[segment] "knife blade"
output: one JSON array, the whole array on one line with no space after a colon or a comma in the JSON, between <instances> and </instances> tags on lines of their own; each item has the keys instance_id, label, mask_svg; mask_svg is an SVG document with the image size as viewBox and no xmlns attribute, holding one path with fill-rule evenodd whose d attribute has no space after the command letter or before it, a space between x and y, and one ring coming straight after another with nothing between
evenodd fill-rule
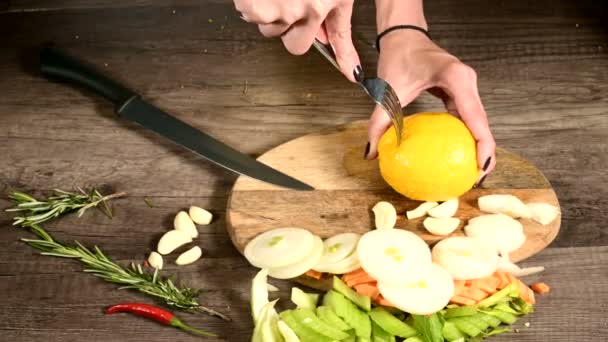
<instances>
[{"instance_id":1,"label":"knife blade","mask_svg":"<svg viewBox=\"0 0 608 342\"><path fill-rule=\"evenodd\" d=\"M42 73L47 77L71 82L89 89L113 102L118 115L160 135L212 162L233 172L260 180L269 183L298 190L315 190L311 186L279 171L244 154L203 132L174 117L144 100L135 92L101 74L84 63L56 48L45 47L40 54L40 65Z\"/></svg>"}]
</instances>

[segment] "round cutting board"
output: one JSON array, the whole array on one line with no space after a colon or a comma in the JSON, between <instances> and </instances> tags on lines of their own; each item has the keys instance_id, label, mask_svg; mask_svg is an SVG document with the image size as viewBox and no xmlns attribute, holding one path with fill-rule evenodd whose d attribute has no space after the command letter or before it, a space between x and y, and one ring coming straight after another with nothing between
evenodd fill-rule
<instances>
[{"instance_id":1,"label":"round cutting board","mask_svg":"<svg viewBox=\"0 0 608 342\"><path fill-rule=\"evenodd\" d=\"M366 121L358 121L353 123L304 136L285 143L260 156L258 160L314 187L315 191L299 191L282 188L247 177L240 176L234 185L227 209L227 229L234 245L242 253L246 244L255 236L267 230L280 227L298 227L305 228L324 238L340 233L353 232L362 234L374 227L374 216L371 209L378 201L388 201L394 205L399 215L396 228L411 230L431 245L443 238L429 234L422 226L423 218L408 220L401 214L418 206L420 202L410 200L392 190L381 178L377 161L364 161L363 156L367 134ZM477 207L477 198L487 194L513 194L525 202L542 202L551 204L559 207L557 196L545 177L534 165L511 152L497 148L497 167L487 178L481 188L472 189L461 197L457 217L462 220L461 226L451 235L463 235L463 227L468 219L483 214ZM556 236L559 231L561 216L545 226L528 219L521 219L527 239L523 246L511 254L512 261L517 262L536 254L547 246ZM298 280L314 287L320 287L302 276Z\"/></svg>"}]
</instances>

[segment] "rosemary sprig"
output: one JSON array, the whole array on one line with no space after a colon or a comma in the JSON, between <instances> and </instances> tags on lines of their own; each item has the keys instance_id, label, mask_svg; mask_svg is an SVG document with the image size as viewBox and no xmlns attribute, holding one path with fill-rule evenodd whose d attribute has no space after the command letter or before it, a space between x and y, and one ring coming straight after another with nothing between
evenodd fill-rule
<instances>
[{"instance_id":1,"label":"rosemary sprig","mask_svg":"<svg viewBox=\"0 0 608 342\"><path fill-rule=\"evenodd\" d=\"M22 212L23 216L14 217L13 225L31 226L39 224L73 211L78 210L78 217L82 216L87 209L101 205L101 208L108 217L112 218L112 213L107 203L108 200L126 195L126 193L122 192L104 196L101 195L97 189L93 189L88 193L81 189L76 193L55 189L53 195L42 201L22 192L13 192L8 195L15 205L15 207L5 210L11 212Z\"/></svg>"},{"instance_id":2,"label":"rosemary sprig","mask_svg":"<svg viewBox=\"0 0 608 342\"><path fill-rule=\"evenodd\" d=\"M199 304L197 298L201 291L185 287L178 288L170 278L163 278L159 276L157 268L153 273L147 272L138 264L131 263L130 267L124 267L114 262L108 257L96 246L91 250L75 240L75 245L71 246L56 240L38 224L78 209L79 217L88 209L106 201L124 195L124 193L102 196L97 190L93 190L88 194L81 190L82 195L60 190L55 190L55 194L46 200L38 200L32 196L21 192L15 192L8 194L16 206L6 211L25 211L30 214L23 217L14 217L14 224L28 229L36 235L39 239L20 239L25 243L40 251L42 255L76 259L85 265L84 272L90 273L108 282L124 285L119 289L132 289L149 295L169 306L185 311L206 313L230 321L228 316Z\"/></svg>"}]
</instances>

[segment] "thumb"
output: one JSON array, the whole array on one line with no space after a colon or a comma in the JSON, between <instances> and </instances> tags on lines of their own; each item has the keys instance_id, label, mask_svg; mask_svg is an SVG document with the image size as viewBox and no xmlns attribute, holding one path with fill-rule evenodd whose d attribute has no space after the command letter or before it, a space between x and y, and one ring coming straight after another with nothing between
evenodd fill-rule
<instances>
[{"instance_id":1,"label":"thumb","mask_svg":"<svg viewBox=\"0 0 608 342\"><path fill-rule=\"evenodd\" d=\"M370 118L368 126L368 143L369 147L366 149L365 158L371 160L377 158L377 153L378 143L383 134L385 133L392 124L392 123L388 115L384 112L383 108L378 105L376 105L374 110Z\"/></svg>"},{"instance_id":2,"label":"thumb","mask_svg":"<svg viewBox=\"0 0 608 342\"><path fill-rule=\"evenodd\" d=\"M329 13L325 21L325 25L327 32L328 41L334 50L338 64L343 74L352 82L356 82L355 73L361 72L360 60L352 41L351 27L352 3L348 3L344 5L336 8Z\"/></svg>"}]
</instances>

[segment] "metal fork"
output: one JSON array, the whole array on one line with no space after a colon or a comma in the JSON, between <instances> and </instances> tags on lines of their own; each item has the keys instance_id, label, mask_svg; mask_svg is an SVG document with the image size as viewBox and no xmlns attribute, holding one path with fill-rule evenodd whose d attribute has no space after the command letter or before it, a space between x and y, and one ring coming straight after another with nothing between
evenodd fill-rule
<instances>
[{"instance_id":1,"label":"metal fork","mask_svg":"<svg viewBox=\"0 0 608 342\"><path fill-rule=\"evenodd\" d=\"M361 79L356 81L363 87L365 91L374 101L376 103L381 106L390 118L395 128L397 137L397 145L400 145L402 136L403 124L402 106L396 93L389 83L380 78L366 78L362 75ZM336 68L340 70L332 48L326 45L317 39L313 43L314 47Z\"/></svg>"}]
</instances>

